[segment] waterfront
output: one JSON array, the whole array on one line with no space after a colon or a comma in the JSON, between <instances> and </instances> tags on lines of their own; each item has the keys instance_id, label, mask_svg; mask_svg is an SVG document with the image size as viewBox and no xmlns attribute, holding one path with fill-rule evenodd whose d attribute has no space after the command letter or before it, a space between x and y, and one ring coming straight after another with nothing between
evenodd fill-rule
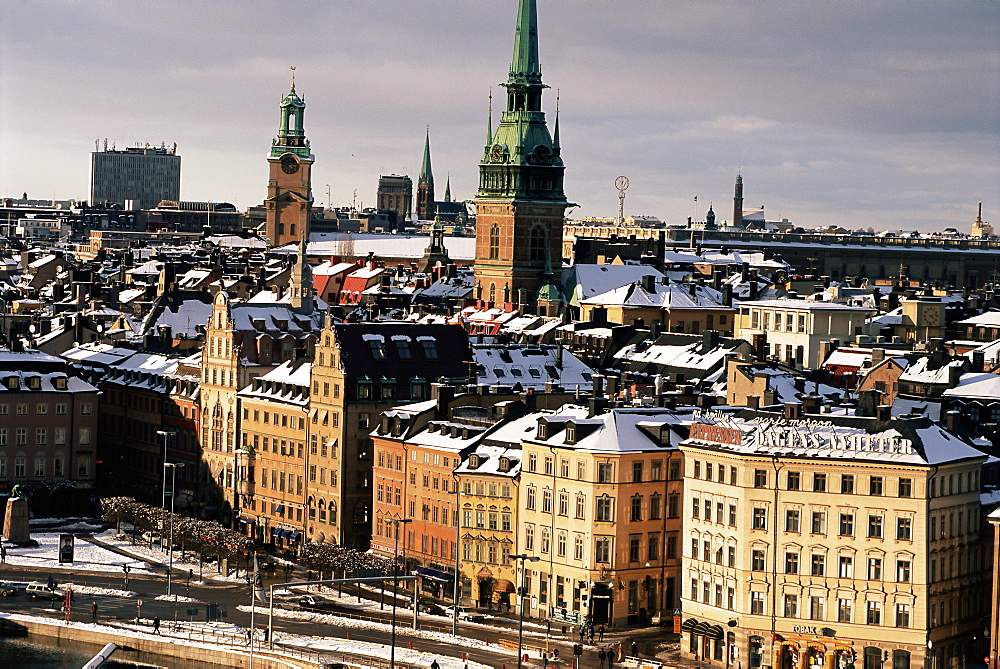
<instances>
[{"instance_id":1,"label":"waterfront","mask_svg":"<svg viewBox=\"0 0 1000 669\"><path fill-rule=\"evenodd\" d=\"M15 669L77 669L85 664L101 650L102 646L69 640L36 635L19 638L0 638L0 667ZM144 667L198 669L215 669L221 665L210 664L193 660L166 657L147 653L119 649L102 667Z\"/></svg>"}]
</instances>

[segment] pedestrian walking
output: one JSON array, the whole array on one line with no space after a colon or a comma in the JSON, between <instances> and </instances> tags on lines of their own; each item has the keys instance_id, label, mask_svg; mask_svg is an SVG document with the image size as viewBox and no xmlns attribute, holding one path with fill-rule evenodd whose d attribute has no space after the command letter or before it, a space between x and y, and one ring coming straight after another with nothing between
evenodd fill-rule
<instances>
[{"instance_id":1,"label":"pedestrian walking","mask_svg":"<svg viewBox=\"0 0 1000 669\"><path fill-rule=\"evenodd\" d=\"M600 665L600 669L603 669L607 655L606 651L603 648L599 650L598 656Z\"/></svg>"},{"instance_id":2,"label":"pedestrian walking","mask_svg":"<svg viewBox=\"0 0 1000 669\"><path fill-rule=\"evenodd\" d=\"M581 626L579 632L579 638L581 642L583 642L585 637L586 629L584 626Z\"/></svg>"},{"instance_id":3,"label":"pedestrian walking","mask_svg":"<svg viewBox=\"0 0 1000 669\"><path fill-rule=\"evenodd\" d=\"M160 634L160 619L158 615L155 615L153 619L153 628L155 634Z\"/></svg>"},{"instance_id":4,"label":"pedestrian walking","mask_svg":"<svg viewBox=\"0 0 1000 669\"><path fill-rule=\"evenodd\" d=\"M435 658L430 665L430 669L440 669L440 665Z\"/></svg>"},{"instance_id":5,"label":"pedestrian walking","mask_svg":"<svg viewBox=\"0 0 1000 669\"><path fill-rule=\"evenodd\" d=\"M616 658L616 654L613 648L609 647L607 652L608 666L609 668L613 666Z\"/></svg>"},{"instance_id":6,"label":"pedestrian walking","mask_svg":"<svg viewBox=\"0 0 1000 669\"><path fill-rule=\"evenodd\" d=\"M604 624L601 624L598 629L598 640L599 642L603 642L604 635L605 631L605 627Z\"/></svg>"},{"instance_id":7,"label":"pedestrian walking","mask_svg":"<svg viewBox=\"0 0 1000 669\"><path fill-rule=\"evenodd\" d=\"M595 630L592 624L589 629L589 640L592 644L593 643L595 634Z\"/></svg>"},{"instance_id":8,"label":"pedestrian walking","mask_svg":"<svg viewBox=\"0 0 1000 669\"><path fill-rule=\"evenodd\" d=\"M253 632L252 628L247 628L246 632L247 640L247 644L245 645L250 646L252 643L252 638Z\"/></svg>"},{"instance_id":9,"label":"pedestrian walking","mask_svg":"<svg viewBox=\"0 0 1000 669\"><path fill-rule=\"evenodd\" d=\"M631 655L634 657L638 657L638 647L637 642L633 640L631 644Z\"/></svg>"},{"instance_id":10,"label":"pedestrian walking","mask_svg":"<svg viewBox=\"0 0 1000 669\"><path fill-rule=\"evenodd\" d=\"M97 621L98 607L96 600L92 602L91 609L92 620L96 622Z\"/></svg>"},{"instance_id":11,"label":"pedestrian walking","mask_svg":"<svg viewBox=\"0 0 1000 669\"><path fill-rule=\"evenodd\" d=\"M0 545L0 563L5 563L7 551L5 546Z\"/></svg>"}]
</instances>

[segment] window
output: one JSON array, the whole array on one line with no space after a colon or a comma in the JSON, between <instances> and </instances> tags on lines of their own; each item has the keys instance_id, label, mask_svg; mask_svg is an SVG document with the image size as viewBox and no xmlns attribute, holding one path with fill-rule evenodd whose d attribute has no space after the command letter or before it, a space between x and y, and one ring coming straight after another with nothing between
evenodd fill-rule
<instances>
[{"instance_id":1,"label":"window","mask_svg":"<svg viewBox=\"0 0 1000 669\"><path fill-rule=\"evenodd\" d=\"M499 259L500 255L500 227L495 223L490 229L489 238L489 259Z\"/></svg>"},{"instance_id":2,"label":"window","mask_svg":"<svg viewBox=\"0 0 1000 669\"><path fill-rule=\"evenodd\" d=\"M735 546L728 546L728 553L727 558L728 556L727 566L731 567L735 567L736 555Z\"/></svg>"},{"instance_id":3,"label":"window","mask_svg":"<svg viewBox=\"0 0 1000 669\"><path fill-rule=\"evenodd\" d=\"M536 490L534 485L528 485L526 493L526 509L530 510L534 510L536 507Z\"/></svg>"},{"instance_id":4,"label":"window","mask_svg":"<svg viewBox=\"0 0 1000 669\"><path fill-rule=\"evenodd\" d=\"M903 583L910 582L911 578L911 561L907 560L897 560L897 576L896 580Z\"/></svg>"},{"instance_id":5,"label":"window","mask_svg":"<svg viewBox=\"0 0 1000 669\"><path fill-rule=\"evenodd\" d=\"M528 458L528 471L533 472L537 471L537 454L531 453Z\"/></svg>"},{"instance_id":6,"label":"window","mask_svg":"<svg viewBox=\"0 0 1000 669\"><path fill-rule=\"evenodd\" d=\"M658 492L650 497L649 504L649 520L659 520L661 517L661 503L662 497Z\"/></svg>"},{"instance_id":7,"label":"window","mask_svg":"<svg viewBox=\"0 0 1000 669\"><path fill-rule=\"evenodd\" d=\"M877 557L870 557L868 560L868 580L873 581L880 581L881 579L882 559Z\"/></svg>"},{"instance_id":8,"label":"window","mask_svg":"<svg viewBox=\"0 0 1000 669\"><path fill-rule=\"evenodd\" d=\"M599 538L595 543L595 561L599 563L610 563L610 538Z\"/></svg>"},{"instance_id":9,"label":"window","mask_svg":"<svg viewBox=\"0 0 1000 669\"><path fill-rule=\"evenodd\" d=\"M883 493L883 477L878 477L872 476L870 479L870 487L869 494L872 496L881 496Z\"/></svg>"},{"instance_id":10,"label":"window","mask_svg":"<svg viewBox=\"0 0 1000 669\"><path fill-rule=\"evenodd\" d=\"M641 535L629 535L629 562L637 562L640 560L641 542Z\"/></svg>"},{"instance_id":11,"label":"window","mask_svg":"<svg viewBox=\"0 0 1000 669\"><path fill-rule=\"evenodd\" d=\"M912 480L908 478L901 478L899 481L898 496L907 498L912 496Z\"/></svg>"},{"instance_id":12,"label":"window","mask_svg":"<svg viewBox=\"0 0 1000 669\"><path fill-rule=\"evenodd\" d=\"M597 500L596 521L609 522L612 520L612 505L613 500L609 496L605 495Z\"/></svg>"},{"instance_id":13,"label":"window","mask_svg":"<svg viewBox=\"0 0 1000 669\"><path fill-rule=\"evenodd\" d=\"M576 498L576 510L575 517L578 519L585 519L586 496L582 495L578 495Z\"/></svg>"},{"instance_id":14,"label":"window","mask_svg":"<svg viewBox=\"0 0 1000 669\"><path fill-rule=\"evenodd\" d=\"M841 476L841 494L853 494L854 490L854 476L846 474Z\"/></svg>"},{"instance_id":15,"label":"window","mask_svg":"<svg viewBox=\"0 0 1000 669\"><path fill-rule=\"evenodd\" d=\"M826 492L826 474L816 473L813 478L813 492Z\"/></svg>"},{"instance_id":16,"label":"window","mask_svg":"<svg viewBox=\"0 0 1000 669\"><path fill-rule=\"evenodd\" d=\"M736 486L738 477L738 471L736 466L730 466L730 485Z\"/></svg>"},{"instance_id":17,"label":"window","mask_svg":"<svg viewBox=\"0 0 1000 669\"><path fill-rule=\"evenodd\" d=\"M786 552L785 557L785 574L798 574L799 568L799 554L796 552Z\"/></svg>"},{"instance_id":18,"label":"window","mask_svg":"<svg viewBox=\"0 0 1000 669\"><path fill-rule=\"evenodd\" d=\"M701 502L699 498L692 498L692 516L695 520L700 518Z\"/></svg>"},{"instance_id":19,"label":"window","mask_svg":"<svg viewBox=\"0 0 1000 669\"><path fill-rule=\"evenodd\" d=\"M825 598L820 596L812 596L810 599L810 619L815 620L823 620L824 618Z\"/></svg>"},{"instance_id":20,"label":"window","mask_svg":"<svg viewBox=\"0 0 1000 669\"><path fill-rule=\"evenodd\" d=\"M698 538L692 538L691 541L691 558L697 560L699 555L699 546L700 546Z\"/></svg>"},{"instance_id":21,"label":"window","mask_svg":"<svg viewBox=\"0 0 1000 669\"><path fill-rule=\"evenodd\" d=\"M424 357L429 360L434 360L438 359L438 353L436 347L436 343L433 339L427 338L420 338L419 340L423 349Z\"/></svg>"},{"instance_id":22,"label":"window","mask_svg":"<svg viewBox=\"0 0 1000 669\"><path fill-rule=\"evenodd\" d=\"M765 571L765 554L763 550L752 550L752 556L751 567L752 571Z\"/></svg>"},{"instance_id":23,"label":"window","mask_svg":"<svg viewBox=\"0 0 1000 669\"><path fill-rule=\"evenodd\" d=\"M737 523L736 508L732 503L729 507L729 525L735 527Z\"/></svg>"},{"instance_id":24,"label":"window","mask_svg":"<svg viewBox=\"0 0 1000 669\"><path fill-rule=\"evenodd\" d=\"M767 488L767 470L757 469L754 476L754 488Z\"/></svg>"},{"instance_id":25,"label":"window","mask_svg":"<svg viewBox=\"0 0 1000 669\"><path fill-rule=\"evenodd\" d=\"M14 465L13 476L17 479L23 479L26 475L26 458L23 456L16 456L14 460Z\"/></svg>"},{"instance_id":26,"label":"window","mask_svg":"<svg viewBox=\"0 0 1000 669\"><path fill-rule=\"evenodd\" d=\"M724 518L725 510L723 502L716 502L716 522L720 524L724 523Z\"/></svg>"},{"instance_id":27,"label":"window","mask_svg":"<svg viewBox=\"0 0 1000 669\"><path fill-rule=\"evenodd\" d=\"M881 625L881 603L870 601L866 603L866 623L869 625Z\"/></svg>"},{"instance_id":28,"label":"window","mask_svg":"<svg viewBox=\"0 0 1000 669\"><path fill-rule=\"evenodd\" d=\"M898 603L896 606L896 616L895 627L910 627L910 604Z\"/></svg>"},{"instance_id":29,"label":"window","mask_svg":"<svg viewBox=\"0 0 1000 669\"><path fill-rule=\"evenodd\" d=\"M826 512L813 512L811 522L811 534L825 534Z\"/></svg>"},{"instance_id":30,"label":"window","mask_svg":"<svg viewBox=\"0 0 1000 669\"><path fill-rule=\"evenodd\" d=\"M787 618L795 618L798 614L798 597L794 594L784 594L784 616Z\"/></svg>"},{"instance_id":31,"label":"window","mask_svg":"<svg viewBox=\"0 0 1000 669\"><path fill-rule=\"evenodd\" d=\"M751 614L762 615L765 613L765 600L764 593L760 592L751 592Z\"/></svg>"},{"instance_id":32,"label":"window","mask_svg":"<svg viewBox=\"0 0 1000 669\"><path fill-rule=\"evenodd\" d=\"M706 477L705 475L706 480L712 481L714 478L714 467L712 462L706 462L705 465Z\"/></svg>"},{"instance_id":33,"label":"window","mask_svg":"<svg viewBox=\"0 0 1000 669\"><path fill-rule=\"evenodd\" d=\"M412 358L412 355L409 346L409 341L405 339L393 339L395 344L398 357L401 359L408 360Z\"/></svg>"},{"instance_id":34,"label":"window","mask_svg":"<svg viewBox=\"0 0 1000 669\"><path fill-rule=\"evenodd\" d=\"M651 463L651 481L658 481L662 480L662 460L653 460Z\"/></svg>"},{"instance_id":35,"label":"window","mask_svg":"<svg viewBox=\"0 0 1000 669\"><path fill-rule=\"evenodd\" d=\"M701 478L701 462L696 460L695 460L693 464L693 478Z\"/></svg>"},{"instance_id":36,"label":"window","mask_svg":"<svg viewBox=\"0 0 1000 669\"><path fill-rule=\"evenodd\" d=\"M787 477L787 490L800 490L800 472L788 472Z\"/></svg>"},{"instance_id":37,"label":"window","mask_svg":"<svg viewBox=\"0 0 1000 669\"><path fill-rule=\"evenodd\" d=\"M534 525L527 525L525 528L525 549L529 551L534 550Z\"/></svg>"},{"instance_id":38,"label":"window","mask_svg":"<svg viewBox=\"0 0 1000 669\"><path fill-rule=\"evenodd\" d=\"M882 538L883 534L883 518L879 515L869 515L868 522L868 537L873 538Z\"/></svg>"},{"instance_id":39,"label":"window","mask_svg":"<svg viewBox=\"0 0 1000 669\"><path fill-rule=\"evenodd\" d=\"M46 474L46 459L44 455L40 456L35 456L35 469L34 474L35 478L44 478Z\"/></svg>"},{"instance_id":40,"label":"window","mask_svg":"<svg viewBox=\"0 0 1000 669\"><path fill-rule=\"evenodd\" d=\"M386 359L384 343L381 339L370 339L369 342L370 349L372 356L376 360L384 360Z\"/></svg>"},{"instance_id":41,"label":"window","mask_svg":"<svg viewBox=\"0 0 1000 669\"><path fill-rule=\"evenodd\" d=\"M908 541L912 539L912 519L908 518L899 518L897 521L897 531L896 536L897 540L906 540Z\"/></svg>"},{"instance_id":42,"label":"window","mask_svg":"<svg viewBox=\"0 0 1000 669\"><path fill-rule=\"evenodd\" d=\"M753 508L753 521L752 528L756 529L767 530L767 510L763 508Z\"/></svg>"},{"instance_id":43,"label":"window","mask_svg":"<svg viewBox=\"0 0 1000 669\"><path fill-rule=\"evenodd\" d=\"M825 576L825 555L821 554L813 554L811 557L811 561L810 574L813 576Z\"/></svg>"},{"instance_id":44,"label":"window","mask_svg":"<svg viewBox=\"0 0 1000 669\"><path fill-rule=\"evenodd\" d=\"M848 623L852 622L852 600L843 598L838 599L838 622L844 622Z\"/></svg>"},{"instance_id":45,"label":"window","mask_svg":"<svg viewBox=\"0 0 1000 669\"><path fill-rule=\"evenodd\" d=\"M659 560L660 533L649 533L648 537L647 554L647 559L650 561L655 561Z\"/></svg>"},{"instance_id":46,"label":"window","mask_svg":"<svg viewBox=\"0 0 1000 669\"><path fill-rule=\"evenodd\" d=\"M639 495L634 495L630 501L630 521L642 521L642 504L643 498Z\"/></svg>"},{"instance_id":47,"label":"window","mask_svg":"<svg viewBox=\"0 0 1000 669\"><path fill-rule=\"evenodd\" d=\"M672 492L668 498L668 518L679 518L679 504L680 496Z\"/></svg>"},{"instance_id":48,"label":"window","mask_svg":"<svg viewBox=\"0 0 1000 669\"><path fill-rule=\"evenodd\" d=\"M552 492L547 489L543 490L542 501L542 507L541 511L544 513L552 513Z\"/></svg>"},{"instance_id":49,"label":"window","mask_svg":"<svg viewBox=\"0 0 1000 669\"><path fill-rule=\"evenodd\" d=\"M838 570L838 578L853 578L853 557L843 555L839 557Z\"/></svg>"},{"instance_id":50,"label":"window","mask_svg":"<svg viewBox=\"0 0 1000 669\"><path fill-rule=\"evenodd\" d=\"M598 483L609 483L613 482L613 464L608 462L598 463Z\"/></svg>"},{"instance_id":51,"label":"window","mask_svg":"<svg viewBox=\"0 0 1000 669\"><path fill-rule=\"evenodd\" d=\"M841 513L840 516L840 525L839 536L853 536L854 532L854 514Z\"/></svg>"},{"instance_id":52,"label":"window","mask_svg":"<svg viewBox=\"0 0 1000 669\"><path fill-rule=\"evenodd\" d=\"M786 511L785 528L785 532L793 532L797 533L800 532L800 511L796 509Z\"/></svg>"},{"instance_id":53,"label":"window","mask_svg":"<svg viewBox=\"0 0 1000 669\"><path fill-rule=\"evenodd\" d=\"M643 461L635 461L632 465L633 472L632 477L633 482L638 483L642 482L643 472Z\"/></svg>"},{"instance_id":54,"label":"window","mask_svg":"<svg viewBox=\"0 0 1000 669\"><path fill-rule=\"evenodd\" d=\"M582 536L576 535L574 542L574 559L578 561L583 560L584 550L584 540Z\"/></svg>"}]
</instances>

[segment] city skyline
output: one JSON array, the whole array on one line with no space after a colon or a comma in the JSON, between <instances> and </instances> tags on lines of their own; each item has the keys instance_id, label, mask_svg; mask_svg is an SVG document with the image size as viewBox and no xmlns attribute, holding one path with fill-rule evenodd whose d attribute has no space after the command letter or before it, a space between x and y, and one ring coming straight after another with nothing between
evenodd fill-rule
<instances>
[{"instance_id":1,"label":"city skyline","mask_svg":"<svg viewBox=\"0 0 1000 669\"><path fill-rule=\"evenodd\" d=\"M547 90L543 105L551 125L559 95L567 198L581 205L569 217L617 215L616 175L630 177L625 214L657 216L671 224L702 219L710 203L724 221L732 216L732 185L738 171L744 175L746 208L763 205L769 220L786 217L801 227L841 224L848 228L968 230L982 200L986 220L996 220L1000 133L996 111L1000 94L997 6L991 3L760 4L543 2L539 4L540 61ZM266 198L267 150L278 126L278 100L289 88L291 64L307 106L304 126L316 157L313 182L315 203L330 204L374 206L379 174L418 174L427 124L437 182L449 179L456 199L474 197L492 86L494 126L498 120L517 4L441 2L260 5L249 14L237 3L140 5L122 3L9 5L3 9L0 142L0 194L87 199L93 140L106 137L117 145L176 143L183 160L181 198L233 202L242 210Z\"/></svg>"}]
</instances>

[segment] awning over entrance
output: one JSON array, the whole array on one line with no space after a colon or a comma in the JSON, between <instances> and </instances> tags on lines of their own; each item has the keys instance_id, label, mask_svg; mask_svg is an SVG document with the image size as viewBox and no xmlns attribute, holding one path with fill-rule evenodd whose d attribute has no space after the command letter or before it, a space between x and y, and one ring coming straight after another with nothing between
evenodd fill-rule
<instances>
[{"instance_id":1,"label":"awning over entrance","mask_svg":"<svg viewBox=\"0 0 1000 669\"><path fill-rule=\"evenodd\" d=\"M419 575L430 580L443 583L448 583L452 582L452 575L445 572L442 572L431 568L423 567L416 567L415 572Z\"/></svg>"},{"instance_id":2,"label":"awning over entrance","mask_svg":"<svg viewBox=\"0 0 1000 669\"><path fill-rule=\"evenodd\" d=\"M249 525L251 524L255 524L255 519L244 516L240 516L238 519L239 522L245 524Z\"/></svg>"},{"instance_id":3,"label":"awning over entrance","mask_svg":"<svg viewBox=\"0 0 1000 669\"><path fill-rule=\"evenodd\" d=\"M505 579L498 579L495 584L494 582L493 589L494 592L499 592L512 593L516 591L514 585L511 580Z\"/></svg>"},{"instance_id":4,"label":"awning over entrance","mask_svg":"<svg viewBox=\"0 0 1000 669\"><path fill-rule=\"evenodd\" d=\"M697 621L694 617L684 621L681 626L682 632L689 632L712 639L716 639L721 640L725 638L725 633L722 627L718 625L713 625L704 621Z\"/></svg>"}]
</instances>

